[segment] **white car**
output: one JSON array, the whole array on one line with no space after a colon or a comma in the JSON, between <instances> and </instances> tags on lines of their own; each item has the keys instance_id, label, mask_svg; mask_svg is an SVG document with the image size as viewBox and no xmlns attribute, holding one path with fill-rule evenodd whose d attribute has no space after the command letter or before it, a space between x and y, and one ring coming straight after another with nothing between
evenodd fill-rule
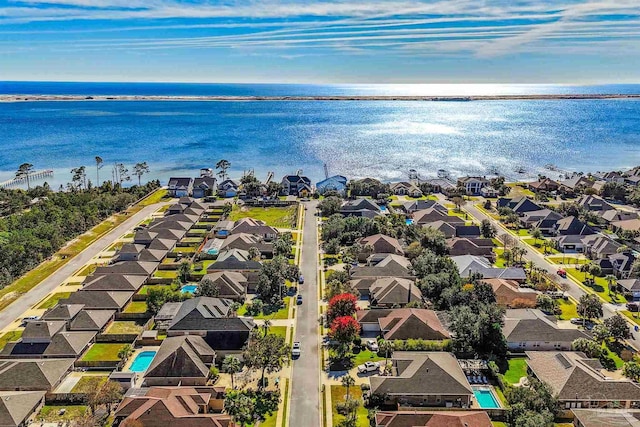
<instances>
[{"instance_id":1,"label":"white car","mask_svg":"<svg viewBox=\"0 0 640 427\"><path fill-rule=\"evenodd\" d=\"M376 352L380 349L379 348L377 341L373 340L369 340L366 342L366 346L370 351L375 352Z\"/></svg>"},{"instance_id":2,"label":"white car","mask_svg":"<svg viewBox=\"0 0 640 427\"><path fill-rule=\"evenodd\" d=\"M369 361L357 367L358 373L378 372L380 368L380 363L378 362L371 362Z\"/></svg>"},{"instance_id":3,"label":"white car","mask_svg":"<svg viewBox=\"0 0 640 427\"><path fill-rule=\"evenodd\" d=\"M300 357L301 353L301 346L300 342L294 342L292 348L292 357Z\"/></svg>"}]
</instances>

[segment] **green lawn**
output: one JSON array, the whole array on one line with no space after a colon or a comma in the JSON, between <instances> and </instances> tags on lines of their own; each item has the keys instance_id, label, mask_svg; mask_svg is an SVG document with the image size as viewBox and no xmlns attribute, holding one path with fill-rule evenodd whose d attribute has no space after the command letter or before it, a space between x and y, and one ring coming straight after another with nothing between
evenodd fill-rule
<instances>
[{"instance_id":1,"label":"green lawn","mask_svg":"<svg viewBox=\"0 0 640 427\"><path fill-rule=\"evenodd\" d=\"M562 313L557 317L561 320L569 320L573 318L579 317L577 311L577 306L570 300L558 299L557 301Z\"/></svg>"},{"instance_id":2,"label":"green lawn","mask_svg":"<svg viewBox=\"0 0 640 427\"><path fill-rule=\"evenodd\" d=\"M508 368L504 375L504 381L510 384L515 384L519 382L521 377L527 376L527 366L525 358L509 358L508 361Z\"/></svg>"},{"instance_id":3,"label":"green lawn","mask_svg":"<svg viewBox=\"0 0 640 427\"><path fill-rule=\"evenodd\" d=\"M286 341L287 340L286 333L287 327L285 326L270 326L269 329L269 334L280 336Z\"/></svg>"},{"instance_id":4,"label":"green lawn","mask_svg":"<svg viewBox=\"0 0 640 427\"><path fill-rule=\"evenodd\" d=\"M158 270L154 272L153 277L160 278L167 278L172 279L177 277L179 273L175 270Z\"/></svg>"},{"instance_id":5,"label":"green lawn","mask_svg":"<svg viewBox=\"0 0 640 427\"><path fill-rule=\"evenodd\" d=\"M92 274L96 269L99 266L96 264L91 264L86 266L76 275L81 276L88 276Z\"/></svg>"},{"instance_id":6,"label":"green lawn","mask_svg":"<svg viewBox=\"0 0 640 427\"><path fill-rule=\"evenodd\" d=\"M264 221L268 225L279 228L295 228L297 217L298 208L296 204L285 208L277 207L268 207L264 208L260 207L245 207L241 208L235 205L229 216L229 220L236 221L236 220L248 217L258 220Z\"/></svg>"},{"instance_id":7,"label":"green lawn","mask_svg":"<svg viewBox=\"0 0 640 427\"><path fill-rule=\"evenodd\" d=\"M138 204L141 206L146 206L164 201L171 199L168 196L168 190L162 188L157 190Z\"/></svg>"},{"instance_id":8,"label":"green lawn","mask_svg":"<svg viewBox=\"0 0 640 427\"><path fill-rule=\"evenodd\" d=\"M546 240L544 239L535 239L531 237L532 238L526 238L522 239L523 241L531 246L538 252L544 255L545 255L544 250L542 243ZM547 247L547 253L550 254L558 254L559 252L558 250L552 247Z\"/></svg>"},{"instance_id":9,"label":"green lawn","mask_svg":"<svg viewBox=\"0 0 640 427\"><path fill-rule=\"evenodd\" d=\"M5 347L8 342L16 341L21 338L22 334L22 330L18 330L14 331L11 331L6 333L0 337L0 350L1 350Z\"/></svg>"},{"instance_id":10,"label":"green lawn","mask_svg":"<svg viewBox=\"0 0 640 427\"><path fill-rule=\"evenodd\" d=\"M608 354L610 358L614 361L616 368L617 369L621 369L624 364L624 362L621 358L619 354L618 354L611 348L605 344L601 345L605 351L608 351Z\"/></svg>"},{"instance_id":11,"label":"green lawn","mask_svg":"<svg viewBox=\"0 0 640 427\"><path fill-rule=\"evenodd\" d=\"M105 331L106 334L139 334L142 330L144 326L134 321L114 321Z\"/></svg>"},{"instance_id":12,"label":"green lawn","mask_svg":"<svg viewBox=\"0 0 640 427\"><path fill-rule=\"evenodd\" d=\"M83 356L80 360L83 361L119 361L118 352L127 344L98 343L94 343L89 349Z\"/></svg>"},{"instance_id":13,"label":"green lawn","mask_svg":"<svg viewBox=\"0 0 640 427\"><path fill-rule=\"evenodd\" d=\"M122 246L126 243L124 242L116 242L107 248L107 251L116 251L122 248Z\"/></svg>"},{"instance_id":14,"label":"green lawn","mask_svg":"<svg viewBox=\"0 0 640 427\"><path fill-rule=\"evenodd\" d=\"M172 253L195 253L197 248L197 247L192 246L189 246L185 247L177 247L170 252Z\"/></svg>"},{"instance_id":15,"label":"green lawn","mask_svg":"<svg viewBox=\"0 0 640 427\"><path fill-rule=\"evenodd\" d=\"M288 319L289 307L291 302L291 298L285 296L284 300L285 306L277 311L270 313L263 313L253 318L257 319L270 319L275 320ZM243 304L239 309L237 313L238 316L246 316L246 304Z\"/></svg>"},{"instance_id":16,"label":"green lawn","mask_svg":"<svg viewBox=\"0 0 640 427\"><path fill-rule=\"evenodd\" d=\"M168 285L144 285L138 292L139 295L147 295L150 289L158 289L161 287L166 286Z\"/></svg>"},{"instance_id":17,"label":"green lawn","mask_svg":"<svg viewBox=\"0 0 640 427\"><path fill-rule=\"evenodd\" d=\"M369 361L375 362L376 361L384 361L385 357L380 357L375 353L367 349L367 350L360 351L360 353L355 354L354 364L357 366ZM382 366L385 363L381 363Z\"/></svg>"},{"instance_id":18,"label":"green lawn","mask_svg":"<svg viewBox=\"0 0 640 427\"><path fill-rule=\"evenodd\" d=\"M88 375L82 377L74 386L71 391L71 393L86 393L92 391L93 387L96 385L95 380L96 378L100 380L100 385L108 380L108 375Z\"/></svg>"},{"instance_id":19,"label":"green lawn","mask_svg":"<svg viewBox=\"0 0 640 427\"><path fill-rule=\"evenodd\" d=\"M345 401L346 395L346 389L340 385L331 385L331 394L332 416L334 426L337 426L340 421L345 418L337 412L337 405L340 403ZM364 408L361 389L357 386L352 386L350 389L350 398L360 401L360 405L357 410L357 418L356 427L369 427L368 412L366 408Z\"/></svg>"},{"instance_id":20,"label":"green lawn","mask_svg":"<svg viewBox=\"0 0 640 427\"><path fill-rule=\"evenodd\" d=\"M585 264L589 262L589 260L585 258L580 258L573 256L572 256L552 255L554 256L548 256L547 259L552 262L558 264Z\"/></svg>"},{"instance_id":21,"label":"green lawn","mask_svg":"<svg viewBox=\"0 0 640 427\"><path fill-rule=\"evenodd\" d=\"M193 264L192 267L192 272L195 274L206 274L207 270L208 267L216 261L214 260L203 260ZM201 264L202 268L201 269L197 270L195 268L197 264Z\"/></svg>"},{"instance_id":22,"label":"green lawn","mask_svg":"<svg viewBox=\"0 0 640 427\"><path fill-rule=\"evenodd\" d=\"M65 406L49 405L44 405L36 417L37 421L42 421L50 423L54 423L72 421L83 416L88 409L88 406L80 405L69 405ZM58 415L62 409L66 409L63 415Z\"/></svg>"},{"instance_id":23,"label":"green lawn","mask_svg":"<svg viewBox=\"0 0 640 427\"><path fill-rule=\"evenodd\" d=\"M595 283L592 285L587 285L583 283L586 279L586 273L581 272L574 268L565 268L566 273L576 280L585 288L591 289L593 291L598 294L601 298L607 302L619 302L623 303L626 302L625 298L621 295L618 294L610 295L608 291L608 284L606 280L602 277L595 277Z\"/></svg>"},{"instance_id":24,"label":"green lawn","mask_svg":"<svg viewBox=\"0 0 640 427\"><path fill-rule=\"evenodd\" d=\"M124 310L125 313L145 313L147 310L147 306L146 301L133 301L127 305Z\"/></svg>"},{"instance_id":25,"label":"green lawn","mask_svg":"<svg viewBox=\"0 0 640 427\"><path fill-rule=\"evenodd\" d=\"M640 325L640 314L636 312L631 312L627 310L620 311L620 313L621 313L635 323L639 325Z\"/></svg>"},{"instance_id":26,"label":"green lawn","mask_svg":"<svg viewBox=\"0 0 640 427\"><path fill-rule=\"evenodd\" d=\"M492 424L493 427L508 427L508 425L504 422L497 421L493 421Z\"/></svg>"},{"instance_id":27,"label":"green lawn","mask_svg":"<svg viewBox=\"0 0 640 427\"><path fill-rule=\"evenodd\" d=\"M36 308L39 309L48 309L53 307L57 304L59 300L68 298L71 294L71 292L60 292L52 295L45 301Z\"/></svg>"}]
</instances>

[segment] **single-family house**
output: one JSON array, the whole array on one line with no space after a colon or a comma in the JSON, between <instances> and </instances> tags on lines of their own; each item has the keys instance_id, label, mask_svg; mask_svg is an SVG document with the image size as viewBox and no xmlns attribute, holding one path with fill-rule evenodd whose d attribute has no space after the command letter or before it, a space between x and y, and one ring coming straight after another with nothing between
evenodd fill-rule
<instances>
[{"instance_id":1,"label":"single-family house","mask_svg":"<svg viewBox=\"0 0 640 427\"><path fill-rule=\"evenodd\" d=\"M603 212L611 210L615 210L615 208L599 196L591 195L582 195L575 204L586 210L596 212Z\"/></svg>"},{"instance_id":2,"label":"single-family house","mask_svg":"<svg viewBox=\"0 0 640 427\"><path fill-rule=\"evenodd\" d=\"M73 367L74 360L69 358L64 358L60 359L22 359L0 360L0 391L50 391L54 389L59 385L61 381Z\"/></svg>"},{"instance_id":3,"label":"single-family house","mask_svg":"<svg viewBox=\"0 0 640 427\"><path fill-rule=\"evenodd\" d=\"M154 273L160 263L156 262L127 261L120 262L107 266L101 266L97 267L93 274L94 276L98 276L110 274L125 275L135 275L148 277Z\"/></svg>"},{"instance_id":4,"label":"single-family house","mask_svg":"<svg viewBox=\"0 0 640 427\"><path fill-rule=\"evenodd\" d=\"M273 244L270 242L264 241L264 239L258 235L245 233L235 233L223 240L219 247L219 252L228 251L234 249L238 249L248 251L252 248L255 248L259 250L261 255L266 258L273 258Z\"/></svg>"},{"instance_id":5,"label":"single-family house","mask_svg":"<svg viewBox=\"0 0 640 427\"><path fill-rule=\"evenodd\" d=\"M446 222L450 224L461 225L465 225L465 220L457 216L452 215L448 215L448 213L436 208L432 207L427 209L414 212L412 216L414 224L423 225L435 222L440 221Z\"/></svg>"},{"instance_id":6,"label":"single-family house","mask_svg":"<svg viewBox=\"0 0 640 427\"><path fill-rule=\"evenodd\" d=\"M170 336L163 340L161 345L144 375L144 386L202 386L206 384L210 374L209 369L215 360L215 351L206 343L202 337L195 335Z\"/></svg>"},{"instance_id":7,"label":"single-family house","mask_svg":"<svg viewBox=\"0 0 640 427\"><path fill-rule=\"evenodd\" d=\"M480 195L480 191L482 188L490 185L490 181L484 177L472 176L468 176L457 179L457 186L464 188L466 194L471 196Z\"/></svg>"},{"instance_id":8,"label":"single-family house","mask_svg":"<svg viewBox=\"0 0 640 427\"><path fill-rule=\"evenodd\" d=\"M243 218L236 221L230 232L231 235L241 233L254 235L268 241L275 239L278 235L278 231L276 228L269 226L263 221L250 218Z\"/></svg>"},{"instance_id":9,"label":"single-family house","mask_svg":"<svg viewBox=\"0 0 640 427\"><path fill-rule=\"evenodd\" d=\"M497 200L496 205L499 208L505 207L510 209L520 216L524 215L525 213L534 211L538 211L543 209L542 207L535 203L525 196L513 198L506 198L502 197Z\"/></svg>"},{"instance_id":10,"label":"single-family house","mask_svg":"<svg viewBox=\"0 0 640 427\"><path fill-rule=\"evenodd\" d=\"M58 303L58 304L51 308L44 313L41 318L43 320L61 320L68 321L72 319L83 309L84 305L80 304L62 304Z\"/></svg>"},{"instance_id":11,"label":"single-family house","mask_svg":"<svg viewBox=\"0 0 640 427\"><path fill-rule=\"evenodd\" d=\"M551 192L559 190L560 184L556 181L546 177L536 181L528 183L527 186L528 189L534 192Z\"/></svg>"},{"instance_id":12,"label":"single-family house","mask_svg":"<svg viewBox=\"0 0 640 427\"><path fill-rule=\"evenodd\" d=\"M286 196L291 195L301 197L308 197L312 193L311 182L308 177L297 174L295 175L288 175L284 176L281 182L281 194Z\"/></svg>"},{"instance_id":13,"label":"single-family house","mask_svg":"<svg viewBox=\"0 0 640 427\"><path fill-rule=\"evenodd\" d=\"M636 427L640 426L640 411L634 410L626 410L614 409L610 410L596 409L572 409L573 418L573 427Z\"/></svg>"},{"instance_id":14,"label":"single-family house","mask_svg":"<svg viewBox=\"0 0 640 427\"><path fill-rule=\"evenodd\" d=\"M203 198L208 196L212 196L216 188L216 178L208 176L204 176L194 179L192 193L194 198Z\"/></svg>"},{"instance_id":15,"label":"single-family house","mask_svg":"<svg viewBox=\"0 0 640 427\"><path fill-rule=\"evenodd\" d=\"M205 275L202 279L211 281L218 290L218 297L242 302L245 300L247 291L248 283L246 276L239 272L231 271L220 271Z\"/></svg>"},{"instance_id":16,"label":"single-family house","mask_svg":"<svg viewBox=\"0 0 640 427\"><path fill-rule=\"evenodd\" d=\"M359 239L358 242L363 248L367 248L371 249L366 251L360 255L362 262L369 254L395 254L400 256L404 256L404 251L402 245L399 240L393 237L382 234L377 234Z\"/></svg>"},{"instance_id":17,"label":"single-family house","mask_svg":"<svg viewBox=\"0 0 640 427\"><path fill-rule=\"evenodd\" d=\"M118 252L115 257L116 262L125 261L136 261L161 262L168 252L167 250L149 249L144 245L132 243L125 243Z\"/></svg>"},{"instance_id":18,"label":"single-family house","mask_svg":"<svg viewBox=\"0 0 640 427\"><path fill-rule=\"evenodd\" d=\"M571 350L571 345L573 341L579 338L590 339L589 335L573 326L565 328L559 326L554 316L547 315L537 309L508 309L505 314L504 325L502 330L509 350L514 351L538 351L561 350Z\"/></svg>"},{"instance_id":19,"label":"single-family house","mask_svg":"<svg viewBox=\"0 0 640 427\"><path fill-rule=\"evenodd\" d=\"M621 246L620 244L606 236L598 234L588 235L583 237L582 240L584 248L584 253L593 259L598 259L605 258L616 253Z\"/></svg>"},{"instance_id":20,"label":"single-family house","mask_svg":"<svg viewBox=\"0 0 640 427\"><path fill-rule=\"evenodd\" d=\"M374 265L358 266L351 268L350 273L352 278L377 277L390 277L413 278L412 267L411 263L408 259L398 255L392 254L388 254L385 258L378 262Z\"/></svg>"},{"instance_id":21,"label":"single-family house","mask_svg":"<svg viewBox=\"0 0 640 427\"><path fill-rule=\"evenodd\" d=\"M369 377L370 389L371 394L379 396L384 399L386 404L422 407L460 407L469 408L474 393L465 375L454 355L446 352L394 352L391 360L392 364L392 374L388 376L375 376Z\"/></svg>"},{"instance_id":22,"label":"single-family house","mask_svg":"<svg viewBox=\"0 0 640 427\"><path fill-rule=\"evenodd\" d=\"M369 295L372 306L383 307L389 307L402 306L414 302L422 302L422 294L419 288L412 279L397 277L384 277L376 280L369 288Z\"/></svg>"},{"instance_id":23,"label":"single-family house","mask_svg":"<svg viewBox=\"0 0 640 427\"><path fill-rule=\"evenodd\" d=\"M411 182L401 181L403 182L398 182L390 184L390 189L393 194L403 196L408 196L416 198L422 197L423 193L417 185Z\"/></svg>"},{"instance_id":24,"label":"single-family house","mask_svg":"<svg viewBox=\"0 0 640 427\"><path fill-rule=\"evenodd\" d=\"M587 188L592 188L593 180L581 175L577 175L565 180L559 181L560 186L558 190L565 193L572 194L582 191Z\"/></svg>"},{"instance_id":25,"label":"single-family house","mask_svg":"<svg viewBox=\"0 0 640 427\"><path fill-rule=\"evenodd\" d=\"M381 309L359 310L356 314L363 333L373 334L382 336L386 340L404 340L409 339L442 340L450 338L450 334L439 317L437 312L427 309L405 308L399 309Z\"/></svg>"},{"instance_id":26,"label":"single-family house","mask_svg":"<svg viewBox=\"0 0 640 427\"><path fill-rule=\"evenodd\" d=\"M640 279L621 279L616 282L618 290L623 293L628 300L636 301L640 301Z\"/></svg>"},{"instance_id":27,"label":"single-family house","mask_svg":"<svg viewBox=\"0 0 640 427\"><path fill-rule=\"evenodd\" d=\"M470 255L462 255L460 256L453 256L452 259L456 264L459 270L460 276L464 278L468 278L473 274L481 274L484 279L500 278L507 280L513 280L523 284L526 280L526 274L523 268L519 267L511 267L503 268L493 267L485 257Z\"/></svg>"},{"instance_id":28,"label":"single-family house","mask_svg":"<svg viewBox=\"0 0 640 427\"><path fill-rule=\"evenodd\" d=\"M552 234L555 229L555 226L558 220L562 219L562 215L549 209L543 209L539 210L524 213L520 219L521 224L526 228L539 228L543 234L548 235Z\"/></svg>"},{"instance_id":29,"label":"single-family house","mask_svg":"<svg viewBox=\"0 0 640 427\"><path fill-rule=\"evenodd\" d=\"M492 186L485 186L480 189L480 195L486 198L497 198L500 194L501 193Z\"/></svg>"},{"instance_id":30,"label":"single-family house","mask_svg":"<svg viewBox=\"0 0 640 427\"><path fill-rule=\"evenodd\" d=\"M192 192L193 186L193 179L185 177L173 177L169 179L168 186L168 192L171 197L177 197L190 196Z\"/></svg>"},{"instance_id":31,"label":"single-family house","mask_svg":"<svg viewBox=\"0 0 640 427\"><path fill-rule=\"evenodd\" d=\"M248 290L252 292L258 281L258 275L261 268L261 263L250 258L248 251L236 249L221 252L215 262L209 265L207 269L207 274L225 271L229 271L240 272L246 277L247 281Z\"/></svg>"},{"instance_id":32,"label":"single-family house","mask_svg":"<svg viewBox=\"0 0 640 427\"><path fill-rule=\"evenodd\" d=\"M82 289L88 291L119 291L136 292L147 282L147 277L142 275L112 274L95 275L88 276L82 284Z\"/></svg>"},{"instance_id":33,"label":"single-family house","mask_svg":"<svg viewBox=\"0 0 640 427\"><path fill-rule=\"evenodd\" d=\"M68 321L68 329L71 331L93 331L97 332L101 331L114 319L116 311L114 310L84 310L84 309Z\"/></svg>"},{"instance_id":34,"label":"single-family house","mask_svg":"<svg viewBox=\"0 0 640 427\"><path fill-rule=\"evenodd\" d=\"M486 411L478 410L470 411L472 410L458 411L454 410L440 411L420 411L413 410L409 411L377 411L375 415L375 427L492 427L492 423Z\"/></svg>"},{"instance_id":35,"label":"single-family house","mask_svg":"<svg viewBox=\"0 0 640 427\"><path fill-rule=\"evenodd\" d=\"M22 427L30 424L30 416L41 408L44 404L45 391L0 391L0 426L5 427Z\"/></svg>"},{"instance_id":36,"label":"single-family house","mask_svg":"<svg viewBox=\"0 0 640 427\"><path fill-rule=\"evenodd\" d=\"M555 243L556 249L564 253L577 253L584 252L585 248L584 235L578 235L570 234L568 235L562 235L551 238Z\"/></svg>"},{"instance_id":37,"label":"single-family house","mask_svg":"<svg viewBox=\"0 0 640 427\"><path fill-rule=\"evenodd\" d=\"M493 289L496 299L497 304L504 307L512 308L535 307L539 293L531 288L521 287L517 281L501 279L493 278L495 279L483 279L483 281L489 284Z\"/></svg>"},{"instance_id":38,"label":"single-family house","mask_svg":"<svg viewBox=\"0 0 640 427\"><path fill-rule=\"evenodd\" d=\"M404 201L399 204L397 208L401 211L406 214L411 214L418 211L433 208L437 209L446 214L448 213L448 209L444 206L440 204L436 201L428 199L422 199L420 200Z\"/></svg>"},{"instance_id":39,"label":"single-family house","mask_svg":"<svg viewBox=\"0 0 640 427\"><path fill-rule=\"evenodd\" d=\"M634 218L630 219L618 221L614 221L610 223L611 229L615 232L625 231L629 232L640 233L640 218Z\"/></svg>"},{"instance_id":40,"label":"single-family house","mask_svg":"<svg viewBox=\"0 0 640 427\"><path fill-rule=\"evenodd\" d=\"M363 198L358 198L358 199L346 201L340 208L340 214L345 216L349 216L364 217L373 218L381 214L381 208L376 203L369 199Z\"/></svg>"},{"instance_id":41,"label":"single-family house","mask_svg":"<svg viewBox=\"0 0 640 427\"><path fill-rule=\"evenodd\" d=\"M493 263L495 260L495 254L493 250L494 245L492 239L476 238L462 238L456 237L447 240L447 246L449 250L449 254L452 256L471 255L484 257Z\"/></svg>"},{"instance_id":42,"label":"single-family house","mask_svg":"<svg viewBox=\"0 0 640 427\"><path fill-rule=\"evenodd\" d=\"M627 220L638 219L638 214L634 212L622 211L611 209L612 210L603 211L597 213L604 222L608 223Z\"/></svg>"},{"instance_id":43,"label":"single-family house","mask_svg":"<svg viewBox=\"0 0 640 427\"><path fill-rule=\"evenodd\" d=\"M238 193L240 184L238 182L231 179L226 179L218 184L217 191L218 195L222 197L227 198L235 197Z\"/></svg>"},{"instance_id":44,"label":"single-family house","mask_svg":"<svg viewBox=\"0 0 640 427\"><path fill-rule=\"evenodd\" d=\"M640 386L630 380L610 376L597 359L587 358L582 352L562 351L536 351L527 353L527 363L530 371L536 378L549 384L554 395L556 395L562 409L587 408L618 408L623 409L637 408L640 403Z\"/></svg>"},{"instance_id":45,"label":"single-family house","mask_svg":"<svg viewBox=\"0 0 640 427\"><path fill-rule=\"evenodd\" d=\"M343 196L346 194L347 184L348 181L346 177L341 175L335 175L319 182L315 186L317 192L322 195L330 191L336 192Z\"/></svg>"},{"instance_id":46,"label":"single-family house","mask_svg":"<svg viewBox=\"0 0 640 427\"><path fill-rule=\"evenodd\" d=\"M73 293L68 298L59 300L59 304L83 304L85 309L104 310L112 310L121 311L131 300L135 292L115 291L90 291L80 290Z\"/></svg>"},{"instance_id":47,"label":"single-family house","mask_svg":"<svg viewBox=\"0 0 640 427\"><path fill-rule=\"evenodd\" d=\"M625 251L627 252L618 253L610 255L608 258L612 265L613 274L619 279L625 279L629 277L633 263L635 260L635 258L630 251Z\"/></svg>"},{"instance_id":48,"label":"single-family house","mask_svg":"<svg viewBox=\"0 0 640 427\"><path fill-rule=\"evenodd\" d=\"M49 359L70 358L74 359L80 356L89 346L93 342L96 335L96 331L67 331L61 330L47 338L47 331L40 331L41 333L38 341L35 341L32 333L25 339L21 339L16 342L9 342L0 353L0 357L5 358L38 358ZM66 322L60 322L64 325Z\"/></svg>"},{"instance_id":49,"label":"single-family house","mask_svg":"<svg viewBox=\"0 0 640 427\"><path fill-rule=\"evenodd\" d=\"M554 228L554 235L587 235L595 233L593 229L583 222L574 216L568 216L557 221Z\"/></svg>"},{"instance_id":50,"label":"single-family house","mask_svg":"<svg viewBox=\"0 0 640 427\"><path fill-rule=\"evenodd\" d=\"M421 180L421 183L427 184L431 186L433 192L438 192L448 196L449 195L454 193L457 189L455 184L448 179L444 178L435 178L431 179Z\"/></svg>"}]
</instances>

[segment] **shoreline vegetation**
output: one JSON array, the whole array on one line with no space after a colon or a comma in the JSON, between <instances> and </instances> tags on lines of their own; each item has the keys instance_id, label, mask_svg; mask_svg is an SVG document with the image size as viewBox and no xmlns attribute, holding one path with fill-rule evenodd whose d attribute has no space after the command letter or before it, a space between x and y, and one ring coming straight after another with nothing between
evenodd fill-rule
<instances>
[{"instance_id":1,"label":"shoreline vegetation","mask_svg":"<svg viewBox=\"0 0 640 427\"><path fill-rule=\"evenodd\" d=\"M640 99L640 94L540 94L538 95L483 95L461 96L426 96L422 95L394 96L379 95L311 96L161 96L139 95L18 95L0 95L0 102L24 102L47 101L223 101L230 102L235 101L239 102L244 101L454 101L458 102L467 101L498 101L521 100L587 100L610 99Z\"/></svg>"}]
</instances>

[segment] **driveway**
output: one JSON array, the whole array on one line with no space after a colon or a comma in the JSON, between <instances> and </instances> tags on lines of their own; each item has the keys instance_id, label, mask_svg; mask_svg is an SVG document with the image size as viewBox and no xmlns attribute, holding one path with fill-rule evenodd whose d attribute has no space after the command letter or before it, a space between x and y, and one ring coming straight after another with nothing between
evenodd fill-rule
<instances>
[{"instance_id":1,"label":"driveway","mask_svg":"<svg viewBox=\"0 0 640 427\"><path fill-rule=\"evenodd\" d=\"M303 303L297 306L296 319L295 341L300 341L302 350L301 356L293 362L292 383L289 426L320 427L320 372L318 318L319 318L318 299L318 246L316 209L318 201L304 202L306 209L303 228L302 254L300 268L306 282L298 288L303 297Z\"/></svg>"},{"instance_id":2,"label":"driveway","mask_svg":"<svg viewBox=\"0 0 640 427\"><path fill-rule=\"evenodd\" d=\"M108 233L89 246L82 252L71 259L68 263L63 266L0 312L0 331L12 323L33 305L37 303L41 300L65 280L72 276L74 272L83 266L99 253L109 246L117 239L153 213L153 212L166 203L164 202L147 206L137 213L133 215Z\"/></svg>"}]
</instances>

